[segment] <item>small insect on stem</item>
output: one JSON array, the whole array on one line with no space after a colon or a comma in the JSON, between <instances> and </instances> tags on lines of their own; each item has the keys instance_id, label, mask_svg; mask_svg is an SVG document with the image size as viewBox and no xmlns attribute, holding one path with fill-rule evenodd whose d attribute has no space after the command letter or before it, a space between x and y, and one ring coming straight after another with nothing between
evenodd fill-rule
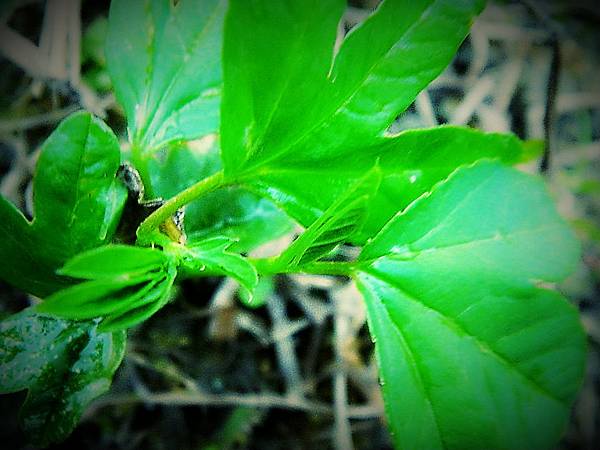
<instances>
[{"instance_id":1,"label":"small insect on stem","mask_svg":"<svg viewBox=\"0 0 600 450\"><path fill-rule=\"evenodd\" d=\"M120 165L117 174L118 178L121 180L128 190L128 202L126 208L131 212L126 219L122 220L125 224L122 230L122 234L129 240L135 241L135 231L141 222L153 212L163 205L166 202L161 198L157 198L149 200L145 200L145 189L140 174L130 162L126 161ZM159 225L159 230L166 235L172 240L181 244L185 244L186 238L184 227L184 221L185 213L183 208L180 208L168 219Z\"/></svg>"}]
</instances>

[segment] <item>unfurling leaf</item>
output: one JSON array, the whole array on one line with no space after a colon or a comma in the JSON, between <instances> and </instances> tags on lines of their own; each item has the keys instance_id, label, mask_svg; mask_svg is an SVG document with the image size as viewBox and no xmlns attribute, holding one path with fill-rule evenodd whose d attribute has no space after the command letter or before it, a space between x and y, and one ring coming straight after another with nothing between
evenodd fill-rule
<instances>
[{"instance_id":1,"label":"unfurling leaf","mask_svg":"<svg viewBox=\"0 0 600 450\"><path fill-rule=\"evenodd\" d=\"M122 245L108 245L99 247L78 255L70 260L60 269L60 273L74 278L95 279L104 279L117 278L123 275L129 276L152 272L161 268L168 263L168 259L160 250Z\"/></svg>"},{"instance_id":2,"label":"unfurling leaf","mask_svg":"<svg viewBox=\"0 0 600 450\"><path fill-rule=\"evenodd\" d=\"M88 280L57 292L47 298L35 307L36 311L67 319L84 320L102 318L99 329L103 331L114 331L133 326L148 318L168 302L170 290L177 273L174 260L163 252L154 249L119 245L111 245L91 250L75 257L64 266L61 272L70 276Z\"/></svg>"},{"instance_id":3,"label":"unfurling leaf","mask_svg":"<svg viewBox=\"0 0 600 450\"><path fill-rule=\"evenodd\" d=\"M222 237L220 238L213 238L192 243L185 250L182 261L183 267L194 272L202 271L207 275L222 275L229 276L237 280L246 291L247 297L251 299L254 290L258 282L258 276L255 268L247 259L236 253L230 251L229 248L234 242L228 238Z\"/></svg>"},{"instance_id":4,"label":"unfurling leaf","mask_svg":"<svg viewBox=\"0 0 600 450\"><path fill-rule=\"evenodd\" d=\"M357 182L330 206L327 210L278 257L274 264L286 270L317 260L327 255L340 244L350 240L353 235L360 229L367 215L372 197L377 190L381 179L381 171L377 165Z\"/></svg>"}]
</instances>

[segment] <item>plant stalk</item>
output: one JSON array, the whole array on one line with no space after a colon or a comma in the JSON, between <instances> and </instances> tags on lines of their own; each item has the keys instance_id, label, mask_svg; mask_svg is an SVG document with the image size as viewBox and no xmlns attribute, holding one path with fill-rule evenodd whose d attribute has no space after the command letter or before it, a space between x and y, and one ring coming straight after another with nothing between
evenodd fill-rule
<instances>
[{"instance_id":1,"label":"plant stalk","mask_svg":"<svg viewBox=\"0 0 600 450\"><path fill-rule=\"evenodd\" d=\"M139 240L144 243L154 230L158 229L160 225L176 213L178 209L198 198L225 186L232 184L224 182L224 176L223 171L220 171L194 184L176 195L167 201L159 208L147 217L140 225L137 231L137 235Z\"/></svg>"},{"instance_id":2,"label":"plant stalk","mask_svg":"<svg viewBox=\"0 0 600 450\"><path fill-rule=\"evenodd\" d=\"M255 267L258 273L262 275L272 275L286 273L300 273L320 275L343 276L351 276L355 268L355 262L337 262L331 261L313 262L299 267L295 266L289 267L282 266L278 260L278 257L273 257L269 258L265 258L249 259Z\"/></svg>"}]
</instances>

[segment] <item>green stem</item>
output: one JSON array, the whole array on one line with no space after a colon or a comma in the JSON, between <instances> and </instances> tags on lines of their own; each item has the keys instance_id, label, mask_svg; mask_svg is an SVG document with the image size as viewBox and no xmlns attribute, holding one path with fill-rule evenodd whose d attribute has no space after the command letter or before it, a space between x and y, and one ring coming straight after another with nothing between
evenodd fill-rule
<instances>
[{"instance_id":1,"label":"green stem","mask_svg":"<svg viewBox=\"0 0 600 450\"><path fill-rule=\"evenodd\" d=\"M147 239L151 234L155 230L164 222L176 213L177 210L192 201L206 194L233 183L225 183L224 178L223 171L219 171L182 191L167 201L159 208L147 217L140 225L137 231L138 238L142 243L146 243Z\"/></svg>"},{"instance_id":2,"label":"green stem","mask_svg":"<svg viewBox=\"0 0 600 450\"><path fill-rule=\"evenodd\" d=\"M301 268L301 272L311 274L322 275L351 276L357 266L354 261L344 262L322 261L324 262L314 262L306 265Z\"/></svg>"},{"instance_id":3,"label":"green stem","mask_svg":"<svg viewBox=\"0 0 600 450\"><path fill-rule=\"evenodd\" d=\"M335 262L331 261L319 262L314 262L298 267L282 267L277 257L253 259L250 260L255 267L258 273L262 275L272 275L286 273L301 273L321 275L346 276L350 276L355 269L355 262Z\"/></svg>"}]
</instances>

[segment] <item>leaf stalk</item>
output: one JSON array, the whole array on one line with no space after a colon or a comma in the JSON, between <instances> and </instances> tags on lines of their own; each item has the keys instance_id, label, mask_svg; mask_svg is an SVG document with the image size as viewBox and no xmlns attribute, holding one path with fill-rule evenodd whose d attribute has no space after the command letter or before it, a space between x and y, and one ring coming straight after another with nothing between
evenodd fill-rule
<instances>
[{"instance_id":1,"label":"leaf stalk","mask_svg":"<svg viewBox=\"0 0 600 450\"><path fill-rule=\"evenodd\" d=\"M299 266L293 265L290 266L282 265L278 257L272 257L270 258L264 258L250 259L250 261L255 267L257 271L260 275L273 275L287 273L300 273L320 275L341 276L351 276L355 269L356 262L319 261Z\"/></svg>"},{"instance_id":2,"label":"leaf stalk","mask_svg":"<svg viewBox=\"0 0 600 450\"><path fill-rule=\"evenodd\" d=\"M159 208L147 217L139 226L137 232L138 241L143 244L151 242L150 235L164 222L172 216L182 207L200 197L223 187L233 184L232 182L226 182L223 171L220 171L194 184L176 195L167 201Z\"/></svg>"}]
</instances>

